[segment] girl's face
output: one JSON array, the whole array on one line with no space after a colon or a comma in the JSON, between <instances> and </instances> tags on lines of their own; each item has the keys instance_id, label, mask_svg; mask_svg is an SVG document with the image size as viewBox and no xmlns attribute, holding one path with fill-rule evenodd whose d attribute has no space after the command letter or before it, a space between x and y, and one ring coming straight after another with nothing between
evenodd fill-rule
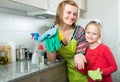
<instances>
[{"instance_id":1,"label":"girl's face","mask_svg":"<svg viewBox=\"0 0 120 82\"><path fill-rule=\"evenodd\" d=\"M63 11L63 15L62 20L63 18L63 23L67 25L71 25L76 21L78 13L78 8L75 6L70 5L66 4L64 10Z\"/></svg>"},{"instance_id":2,"label":"girl's face","mask_svg":"<svg viewBox=\"0 0 120 82\"><path fill-rule=\"evenodd\" d=\"M100 31L98 25L93 24L89 24L86 28L85 33L85 37L88 42L88 43L92 44L97 43L99 38L100 38Z\"/></svg>"}]
</instances>

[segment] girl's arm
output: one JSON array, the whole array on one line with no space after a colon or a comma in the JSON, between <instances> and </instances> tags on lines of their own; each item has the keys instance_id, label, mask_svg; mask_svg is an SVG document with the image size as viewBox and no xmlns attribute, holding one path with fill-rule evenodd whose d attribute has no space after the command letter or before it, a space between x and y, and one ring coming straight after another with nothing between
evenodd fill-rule
<instances>
[{"instance_id":1,"label":"girl's arm","mask_svg":"<svg viewBox=\"0 0 120 82\"><path fill-rule=\"evenodd\" d=\"M107 68L101 69L101 71L103 75L107 75L112 73L116 71L117 69L117 65L113 55L111 51L107 46L105 50L105 55L104 56L107 62L108 66Z\"/></svg>"}]
</instances>

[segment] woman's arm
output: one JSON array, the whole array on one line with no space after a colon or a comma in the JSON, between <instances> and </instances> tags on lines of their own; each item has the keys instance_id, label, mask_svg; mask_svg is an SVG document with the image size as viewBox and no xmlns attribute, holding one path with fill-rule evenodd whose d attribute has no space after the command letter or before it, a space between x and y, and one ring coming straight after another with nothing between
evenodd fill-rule
<instances>
[{"instance_id":1,"label":"woman's arm","mask_svg":"<svg viewBox=\"0 0 120 82\"><path fill-rule=\"evenodd\" d=\"M86 59L84 55L79 53L80 54L76 54L74 57L74 63L76 68L77 66L77 69L84 69L85 65L85 63L87 63Z\"/></svg>"},{"instance_id":2,"label":"woman's arm","mask_svg":"<svg viewBox=\"0 0 120 82\"><path fill-rule=\"evenodd\" d=\"M46 51L47 55L47 59L51 62L49 63L54 63L56 59L56 51L53 53L52 53L48 51Z\"/></svg>"},{"instance_id":3,"label":"woman's arm","mask_svg":"<svg viewBox=\"0 0 120 82\"><path fill-rule=\"evenodd\" d=\"M84 65L85 66L84 64L87 62L85 56L84 56L86 49L88 45L85 39L85 32L83 28L79 26L78 26L76 30L76 31L75 35L76 33L75 38L77 42L76 55L74 57L74 61L75 67L77 67L79 69L84 69Z\"/></svg>"}]
</instances>

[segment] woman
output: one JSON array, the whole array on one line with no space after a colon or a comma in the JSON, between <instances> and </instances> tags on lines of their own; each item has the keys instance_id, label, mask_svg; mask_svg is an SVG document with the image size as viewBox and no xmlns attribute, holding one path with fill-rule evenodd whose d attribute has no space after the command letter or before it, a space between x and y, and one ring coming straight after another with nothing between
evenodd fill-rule
<instances>
[{"instance_id":1,"label":"woman","mask_svg":"<svg viewBox=\"0 0 120 82\"><path fill-rule=\"evenodd\" d=\"M72 82L87 82L87 79L85 75L81 73L79 73L76 69L76 68L80 69L84 69L84 63L86 63L86 60L84 56L85 51L87 46L86 43L84 34L84 30L81 26L77 26L76 23L76 22L78 15L78 7L77 5L74 1L70 0L66 1L68 0L64 1L62 1L59 5L57 9L56 15L55 18L55 22L54 26L55 28L58 27L58 30L63 37L63 39L61 41L61 46L59 50L56 52L52 53L51 54L48 50L47 55L48 60L52 63L56 60L56 53L58 52L64 59L65 61L66 59L68 69L68 73L69 81Z\"/></svg>"}]
</instances>

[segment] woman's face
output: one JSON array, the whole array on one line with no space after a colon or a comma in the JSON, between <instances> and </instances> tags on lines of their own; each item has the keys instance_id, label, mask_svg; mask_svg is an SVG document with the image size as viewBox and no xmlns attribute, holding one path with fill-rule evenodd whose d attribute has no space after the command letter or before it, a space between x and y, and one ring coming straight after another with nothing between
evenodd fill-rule
<instances>
[{"instance_id":1,"label":"woman's face","mask_svg":"<svg viewBox=\"0 0 120 82\"><path fill-rule=\"evenodd\" d=\"M71 6L73 5L66 4L64 10L63 11L63 15L62 20L63 18L63 23L70 26L76 21L78 13L78 8L75 6Z\"/></svg>"},{"instance_id":2,"label":"woman's face","mask_svg":"<svg viewBox=\"0 0 120 82\"><path fill-rule=\"evenodd\" d=\"M87 41L91 44L97 43L99 38L100 38L100 31L98 26L94 24L89 24L86 28L85 33L85 37Z\"/></svg>"}]
</instances>

